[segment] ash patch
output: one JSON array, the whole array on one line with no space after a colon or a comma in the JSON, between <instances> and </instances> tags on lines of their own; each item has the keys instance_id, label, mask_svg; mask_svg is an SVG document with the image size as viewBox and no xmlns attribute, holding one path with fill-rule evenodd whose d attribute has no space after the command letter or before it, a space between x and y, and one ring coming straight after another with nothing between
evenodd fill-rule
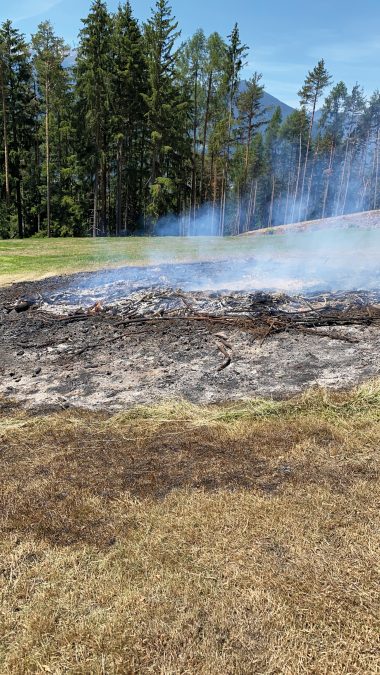
<instances>
[{"instance_id":1,"label":"ash patch","mask_svg":"<svg viewBox=\"0 0 380 675\"><path fill-rule=\"evenodd\" d=\"M68 313L81 308L87 309L97 303L121 311L128 298L141 299L148 294L180 289L184 293L203 292L210 297L215 293L215 297L231 295L231 291L241 297L253 294L255 298L277 294L278 289L290 296L324 293L333 294L337 286L351 295L361 289L355 285L355 276L350 265L343 265L338 285L328 281L329 275L321 276L320 264L305 266L304 258L289 259L287 255L275 259L272 252L268 258L248 258L172 264L140 267L133 266L53 277L36 282L19 283L2 290L2 299L6 306L11 308L18 305L18 312L24 303L58 313ZM374 268L366 269L367 289L369 277L372 296L379 298L380 272L377 261ZM323 260L326 270L327 261Z\"/></svg>"},{"instance_id":2,"label":"ash patch","mask_svg":"<svg viewBox=\"0 0 380 675\"><path fill-rule=\"evenodd\" d=\"M0 295L0 339L2 358L0 365L0 395L23 401L29 406L71 407L76 406L115 410L142 403L150 403L169 398L183 398L199 403L226 401L258 396L289 397L313 386L344 388L380 375L380 292L320 293L303 296L237 291L186 291L171 287L161 287L159 278L154 286L130 288L123 294L118 286L105 302L92 293L91 282L98 278L97 274L51 279L4 288ZM80 279L83 285L86 279L90 281L87 298L93 304L83 303L82 289L72 290Z\"/></svg>"}]
</instances>

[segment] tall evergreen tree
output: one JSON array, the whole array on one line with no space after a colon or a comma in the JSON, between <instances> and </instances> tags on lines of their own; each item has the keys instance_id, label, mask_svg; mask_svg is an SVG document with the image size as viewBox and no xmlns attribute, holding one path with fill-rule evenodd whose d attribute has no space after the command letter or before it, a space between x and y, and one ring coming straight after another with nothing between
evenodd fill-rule
<instances>
[{"instance_id":1,"label":"tall evergreen tree","mask_svg":"<svg viewBox=\"0 0 380 675\"><path fill-rule=\"evenodd\" d=\"M299 216L301 216L303 205L305 182L308 165L308 161L314 125L315 115L317 104L326 88L330 83L332 79L327 70L323 59L321 59L314 68L309 72L301 89L298 94L300 98L301 106L303 106L309 111L310 119L309 130L302 176L302 183L300 197L300 205Z\"/></svg>"},{"instance_id":2,"label":"tall evergreen tree","mask_svg":"<svg viewBox=\"0 0 380 675\"><path fill-rule=\"evenodd\" d=\"M227 45L225 68L225 80L227 108L227 114L225 127L226 135L226 139L224 157L224 162L221 193L221 206L220 233L224 235L225 223L226 200L228 189L228 171L232 140L232 132L234 124L236 98L239 86L241 72L247 52L247 46L241 42L238 25L235 24L231 33L228 37L229 41Z\"/></svg>"},{"instance_id":3,"label":"tall evergreen tree","mask_svg":"<svg viewBox=\"0 0 380 675\"><path fill-rule=\"evenodd\" d=\"M237 104L239 116L240 140L245 147L244 170L244 181L246 184L250 160L250 153L253 136L264 122L263 117L266 111L262 108L262 99L264 92L264 87L261 83L262 75L256 72L246 84L246 88L240 93L237 100Z\"/></svg>"},{"instance_id":4,"label":"tall evergreen tree","mask_svg":"<svg viewBox=\"0 0 380 675\"><path fill-rule=\"evenodd\" d=\"M196 209L200 196L198 186L198 152L200 140L200 129L202 113L202 108L204 104L204 86L205 70L206 48L206 39L203 30L199 29L183 46L181 50L180 66L182 71L181 86L189 88L189 98L191 99L192 133L192 163L191 186L191 206L193 218L195 218Z\"/></svg>"},{"instance_id":5,"label":"tall evergreen tree","mask_svg":"<svg viewBox=\"0 0 380 675\"><path fill-rule=\"evenodd\" d=\"M205 47L205 61L204 65L205 77L205 99L201 139L201 162L199 184L199 191L201 202L211 198L213 175L213 169L214 159L211 153L206 151L209 147L208 140L213 127L224 112L224 66L227 47L221 36L217 33L212 33L207 39ZM205 172L207 154L209 167L208 185L206 187Z\"/></svg>"},{"instance_id":6,"label":"tall evergreen tree","mask_svg":"<svg viewBox=\"0 0 380 675\"><path fill-rule=\"evenodd\" d=\"M178 85L176 71L178 55L175 44L180 35L177 21L173 18L171 8L166 0L157 0L152 16L145 25L145 34L148 70L149 91L145 98L148 110L147 115L150 138L150 201L148 205L148 213L154 221L169 210L179 210L183 201L181 197L186 185L183 174L183 166L190 149L185 139L187 132L189 101ZM175 176L177 168L180 175Z\"/></svg>"},{"instance_id":7,"label":"tall evergreen tree","mask_svg":"<svg viewBox=\"0 0 380 675\"><path fill-rule=\"evenodd\" d=\"M140 218L144 199L144 184L146 180L145 164L146 118L146 107L145 98L147 94L147 71L143 38L137 21L133 16L131 6L128 1L124 6L119 6L114 21L114 28L111 42L112 54L112 89L111 104L113 140L116 146L116 215L115 230L117 235L123 229L135 227Z\"/></svg>"},{"instance_id":8,"label":"tall evergreen tree","mask_svg":"<svg viewBox=\"0 0 380 675\"><path fill-rule=\"evenodd\" d=\"M22 191L23 174L22 164L33 142L33 116L35 108L32 84L32 72L30 58L30 51L23 35L14 27L10 21L5 21L0 28L0 79L1 99L2 135L4 154L5 196L8 217L12 210L12 202L16 205L18 237L22 238L24 234L24 215Z\"/></svg>"},{"instance_id":9,"label":"tall evergreen tree","mask_svg":"<svg viewBox=\"0 0 380 675\"><path fill-rule=\"evenodd\" d=\"M83 148L84 156L82 160L88 164L92 179L93 205L92 214L92 236L99 234L105 235L108 229L107 187L108 175L108 155L110 131L110 104L112 90L111 83L112 64L111 53L111 34L112 22L105 3L101 0L93 0L88 16L82 20L84 25L80 33L80 39L75 73L77 81L78 113L79 119L85 121L85 144Z\"/></svg>"},{"instance_id":10,"label":"tall evergreen tree","mask_svg":"<svg viewBox=\"0 0 380 675\"><path fill-rule=\"evenodd\" d=\"M44 123L46 191L46 222L47 236L51 237L51 116L56 117L59 113L62 102L62 94L65 90L66 76L63 66L63 62L69 51L63 40L55 35L51 23L47 21L40 24L37 33L32 36L33 62L37 78L39 98L43 107L44 115Z\"/></svg>"}]
</instances>

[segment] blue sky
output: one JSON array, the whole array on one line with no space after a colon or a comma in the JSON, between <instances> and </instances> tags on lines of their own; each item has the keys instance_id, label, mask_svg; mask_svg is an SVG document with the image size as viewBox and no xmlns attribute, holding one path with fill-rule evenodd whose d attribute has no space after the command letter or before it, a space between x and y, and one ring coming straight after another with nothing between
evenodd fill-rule
<instances>
[{"instance_id":1,"label":"blue sky","mask_svg":"<svg viewBox=\"0 0 380 675\"><path fill-rule=\"evenodd\" d=\"M183 39L189 36L200 26L208 33L215 30L226 36L235 22L239 24L242 38L250 47L245 76L256 70L262 73L266 90L291 105L297 105L297 93L307 72L321 57L325 58L326 64L335 81L343 79L350 87L357 81L363 86L367 95L380 86L380 0L362 0L358 3L351 0L321 0L311 3L306 0L228 0L172 0L173 10L180 23ZM72 46L77 45L77 35L81 25L80 19L87 14L90 4L89 0L12 0L0 0L0 21L9 18L27 35L35 31L39 21L50 19L58 32ZM154 0L131 0L135 15L143 21L147 18ZM111 11L116 9L119 0L109 0L108 5Z\"/></svg>"}]
</instances>

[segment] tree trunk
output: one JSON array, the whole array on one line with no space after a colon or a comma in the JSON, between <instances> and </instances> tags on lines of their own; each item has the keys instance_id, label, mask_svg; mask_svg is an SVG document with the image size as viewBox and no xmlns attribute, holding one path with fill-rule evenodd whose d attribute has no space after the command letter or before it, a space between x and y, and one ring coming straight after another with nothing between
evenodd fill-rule
<instances>
[{"instance_id":1,"label":"tree trunk","mask_svg":"<svg viewBox=\"0 0 380 675\"><path fill-rule=\"evenodd\" d=\"M46 154L46 195L47 217L47 236L50 237L51 235L51 213L50 192L51 188L50 183L50 149L49 126L49 82L47 77L45 83L45 101L46 105L45 124L45 136L46 146L45 150Z\"/></svg>"},{"instance_id":2,"label":"tree trunk","mask_svg":"<svg viewBox=\"0 0 380 675\"><path fill-rule=\"evenodd\" d=\"M352 157L354 150L353 152L353 149L349 155L349 160L348 165L347 178L342 207L341 215L344 215L346 207L347 198L349 185L351 177L352 161Z\"/></svg>"},{"instance_id":3,"label":"tree trunk","mask_svg":"<svg viewBox=\"0 0 380 675\"><path fill-rule=\"evenodd\" d=\"M325 190L323 199L322 218L325 218L326 210L327 199L328 195L330 178L332 170L332 165L335 147L333 142L331 146L329 163Z\"/></svg>"},{"instance_id":4,"label":"tree trunk","mask_svg":"<svg viewBox=\"0 0 380 675\"><path fill-rule=\"evenodd\" d=\"M339 210L342 193L346 168L348 152L349 142L347 138L346 144L345 155L342 169L341 178L340 182L338 195L337 197L335 213L336 217L339 213Z\"/></svg>"},{"instance_id":5,"label":"tree trunk","mask_svg":"<svg viewBox=\"0 0 380 675\"><path fill-rule=\"evenodd\" d=\"M252 177L249 198L246 215L245 224L245 231L248 231L249 229L251 215L253 199L254 191L254 187L255 183L257 189L257 179L255 182Z\"/></svg>"},{"instance_id":6,"label":"tree trunk","mask_svg":"<svg viewBox=\"0 0 380 675\"><path fill-rule=\"evenodd\" d=\"M119 236L122 228L122 153L122 144L123 142L121 138L118 143L117 154L117 177L116 200L116 236Z\"/></svg>"},{"instance_id":7,"label":"tree trunk","mask_svg":"<svg viewBox=\"0 0 380 675\"><path fill-rule=\"evenodd\" d=\"M317 99L318 98L314 97L313 104L312 113L309 128L305 158L302 181L301 194L299 213L299 221L301 218L301 214L304 192L305 180L306 176L308 161L309 153L311 144L313 127L314 123L315 114Z\"/></svg>"},{"instance_id":8,"label":"tree trunk","mask_svg":"<svg viewBox=\"0 0 380 675\"><path fill-rule=\"evenodd\" d=\"M211 162L211 170L210 177L212 184L212 230L214 235L215 214L217 197L217 164L212 155Z\"/></svg>"},{"instance_id":9,"label":"tree trunk","mask_svg":"<svg viewBox=\"0 0 380 675\"><path fill-rule=\"evenodd\" d=\"M98 228L97 221L98 199L98 170L97 166L95 171L94 190L94 197L93 216L93 220L92 235L94 239L97 235L97 226Z\"/></svg>"},{"instance_id":10,"label":"tree trunk","mask_svg":"<svg viewBox=\"0 0 380 675\"><path fill-rule=\"evenodd\" d=\"M106 236L107 232L107 165L106 160L105 151L103 148L101 155L101 183L100 187L101 197L101 218L100 227L102 236Z\"/></svg>"},{"instance_id":11,"label":"tree trunk","mask_svg":"<svg viewBox=\"0 0 380 675\"><path fill-rule=\"evenodd\" d=\"M219 230L219 235L224 237L225 223L225 216L226 194L225 184L226 180L226 170L224 165L223 169L221 186L220 203L220 207Z\"/></svg>"},{"instance_id":12,"label":"tree trunk","mask_svg":"<svg viewBox=\"0 0 380 675\"><path fill-rule=\"evenodd\" d=\"M208 79L207 95L205 113L203 132L202 150L201 163L200 182L199 189L200 200L202 201L204 197L203 193L205 161L206 151L207 134L209 117L209 112L210 106L212 85L212 81L213 73L211 72ZM212 177L212 171L211 174Z\"/></svg>"},{"instance_id":13,"label":"tree trunk","mask_svg":"<svg viewBox=\"0 0 380 675\"><path fill-rule=\"evenodd\" d=\"M237 206L235 222L235 232L237 235L240 234L241 214L241 189L239 185L237 187Z\"/></svg>"},{"instance_id":14,"label":"tree trunk","mask_svg":"<svg viewBox=\"0 0 380 675\"><path fill-rule=\"evenodd\" d=\"M35 120L34 131L34 149L35 171L35 184L34 186L38 201L37 210L37 232L41 232L41 197L40 192L38 188L40 183L41 170L40 151L40 145L38 135L38 120ZM37 97L36 82L34 80L34 95L36 99Z\"/></svg>"},{"instance_id":15,"label":"tree trunk","mask_svg":"<svg viewBox=\"0 0 380 675\"><path fill-rule=\"evenodd\" d=\"M376 143L376 161L375 178L374 193L374 197L373 208L376 209L377 207L378 186L379 166L379 144L380 130L379 128L377 132Z\"/></svg>"},{"instance_id":16,"label":"tree trunk","mask_svg":"<svg viewBox=\"0 0 380 675\"><path fill-rule=\"evenodd\" d=\"M245 153L244 168L244 179L243 183L244 187L246 187L248 179L249 157L250 148L251 144L252 136L252 124L253 116L249 114L248 122L247 137Z\"/></svg>"},{"instance_id":17,"label":"tree trunk","mask_svg":"<svg viewBox=\"0 0 380 675\"><path fill-rule=\"evenodd\" d=\"M228 117L227 134L227 144L224 158L223 167L222 183L221 194L221 207L220 230L220 235L224 237L225 229L225 221L226 199L227 192L228 186L228 173L230 161L230 140L232 127L233 115L233 105L234 97L231 89L229 101Z\"/></svg>"},{"instance_id":18,"label":"tree trunk","mask_svg":"<svg viewBox=\"0 0 380 675\"><path fill-rule=\"evenodd\" d=\"M196 201L197 203L196 194L196 154L197 132L198 103L198 73L197 69L195 73L194 96L194 113L193 136L193 146L192 169L191 198L191 203L192 209L193 219L195 222L196 212Z\"/></svg>"},{"instance_id":19,"label":"tree trunk","mask_svg":"<svg viewBox=\"0 0 380 675\"><path fill-rule=\"evenodd\" d=\"M273 213L274 197L275 193L275 177L273 174L272 179L272 187L271 198L269 214L268 221L268 227L271 227L272 223Z\"/></svg>"},{"instance_id":20,"label":"tree trunk","mask_svg":"<svg viewBox=\"0 0 380 675\"><path fill-rule=\"evenodd\" d=\"M255 184L254 195L252 209L250 222L252 222L255 215L256 210L257 194L258 185L258 181L256 178Z\"/></svg>"},{"instance_id":21,"label":"tree trunk","mask_svg":"<svg viewBox=\"0 0 380 675\"><path fill-rule=\"evenodd\" d=\"M286 201L284 219L284 223L285 225L288 221L288 211L290 194L291 180L291 173L289 169L287 191Z\"/></svg>"},{"instance_id":22,"label":"tree trunk","mask_svg":"<svg viewBox=\"0 0 380 675\"><path fill-rule=\"evenodd\" d=\"M18 234L19 238L23 238L24 235L23 226L22 200L21 187L20 158L19 155L19 144L18 139L17 126L15 117L14 115L12 120L13 136L13 140L15 159L15 164L16 192L17 217L18 223Z\"/></svg>"},{"instance_id":23,"label":"tree trunk","mask_svg":"<svg viewBox=\"0 0 380 675\"><path fill-rule=\"evenodd\" d=\"M145 125L143 125L141 139L140 143L139 172L139 192L138 203L139 213L143 212L143 219L145 224L145 209L146 201L145 197L144 176L144 166L145 144Z\"/></svg>"},{"instance_id":24,"label":"tree trunk","mask_svg":"<svg viewBox=\"0 0 380 675\"><path fill-rule=\"evenodd\" d=\"M298 166L297 173L295 190L293 204L291 219L293 223L294 221L296 204L298 193L299 183L301 168L302 146L302 133L300 133L299 144L299 149Z\"/></svg>"},{"instance_id":25,"label":"tree trunk","mask_svg":"<svg viewBox=\"0 0 380 675\"><path fill-rule=\"evenodd\" d=\"M318 147L317 147L314 154L313 158L312 165L311 175L309 180L307 197L305 215L304 213L304 218L306 221L309 217L309 206L312 187L313 180L314 176L316 160L318 155Z\"/></svg>"},{"instance_id":26,"label":"tree trunk","mask_svg":"<svg viewBox=\"0 0 380 675\"><path fill-rule=\"evenodd\" d=\"M8 134L8 128L6 98L4 77L3 66L1 66L0 71L0 82L2 102L3 124L4 159L5 181L6 204L8 208L10 201L10 194L9 171L9 157Z\"/></svg>"}]
</instances>

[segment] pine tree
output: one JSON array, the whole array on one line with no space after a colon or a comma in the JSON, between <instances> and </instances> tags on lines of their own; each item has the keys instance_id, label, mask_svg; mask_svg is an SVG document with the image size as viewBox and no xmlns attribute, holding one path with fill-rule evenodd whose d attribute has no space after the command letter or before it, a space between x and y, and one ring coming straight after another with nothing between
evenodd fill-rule
<instances>
[{"instance_id":1,"label":"pine tree","mask_svg":"<svg viewBox=\"0 0 380 675\"><path fill-rule=\"evenodd\" d=\"M180 61L180 72L181 86L188 88L191 101L192 131L192 161L191 184L191 205L192 215L195 220L196 207L201 197L198 187L198 173L197 169L200 129L202 113L202 107L204 104L204 90L206 47L206 39L203 30L199 29L182 47Z\"/></svg>"},{"instance_id":2,"label":"pine tree","mask_svg":"<svg viewBox=\"0 0 380 675\"><path fill-rule=\"evenodd\" d=\"M225 223L226 198L228 189L228 169L229 165L232 139L232 133L234 122L234 108L240 81L240 75L247 52L247 46L241 42L238 25L236 23L231 33L228 37L229 41L227 46L225 68L225 82L227 106L226 143L224 158L224 162L221 193L221 205L220 234L224 235Z\"/></svg>"},{"instance_id":3,"label":"pine tree","mask_svg":"<svg viewBox=\"0 0 380 675\"><path fill-rule=\"evenodd\" d=\"M33 126L34 100L32 86L32 74L29 49L23 35L14 27L10 21L5 21L0 28L0 73L1 109L4 153L5 197L8 217L13 210L13 192L15 192L15 201L17 216L17 228L20 239L24 236L24 215L22 191L22 182L25 177L22 170L22 160L31 147L33 135Z\"/></svg>"},{"instance_id":4,"label":"pine tree","mask_svg":"<svg viewBox=\"0 0 380 675\"><path fill-rule=\"evenodd\" d=\"M325 99L319 124L319 127L322 134L322 144L326 151L327 157L323 171L324 187L323 191L322 214L322 218L325 217L329 199L330 184L334 171L334 160L343 140L345 132L345 112L348 94L346 85L341 81L334 86L329 95Z\"/></svg>"},{"instance_id":5,"label":"pine tree","mask_svg":"<svg viewBox=\"0 0 380 675\"><path fill-rule=\"evenodd\" d=\"M302 176L302 183L300 197L299 219L301 217L303 204L305 182L308 165L309 154L311 144L316 110L317 104L324 91L331 81L331 77L326 69L324 60L322 58L313 70L309 71L303 86L298 94L300 98L301 106L304 106L310 113L310 119L309 130Z\"/></svg>"},{"instance_id":6,"label":"pine tree","mask_svg":"<svg viewBox=\"0 0 380 675\"><path fill-rule=\"evenodd\" d=\"M211 197L213 174L212 168L213 160L210 151L208 154L208 160L210 167L208 185L205 189L205 171L208 142L208 138L210 134L210 127L212 128L224 113L224 67L227 47L220 35L217 33L213 33L207 38L205 49L205 62L204 66L205 74L205 102L203 118L201 144L202 148L201 153L201 162L199 184L199 191L201 202L205 201Z\"/></svg>"},{"instance_id":7,"label":"pine tree","mask_svg":"<svg viewBox=\"0 0 380 675\"><path fill-rule=\"evenodd\" d=\"M240 140L245 147L244 172L244 183L246 183L250 161L250 155L252 139L254 135L264 122L263 118L265 111L262 107L262 99L264 92L264 87L260 82L262 78L261 74L255 72L253 76L247 81L245 89L239 95L237 101L239 116Z\"/></svg>"},{"instance_id":8,"label":"pine tree","mask_svg":"<svg viewBox=\"0 0 380 675\"><path fill-rule=\"evenodd\" d=\"M144 199L143 186L146 181L145 165L146 105L144 98L147 92L147 71L143 39L137 20L133 17L131 6L128 1L124 7L120 6L114 19L114 28L111 42L112 54L112 89L111 104L113 140L116 146L116 217L115 230L118 235L122 229L135 227L140 218Z\"/></svg>"},{"instance_id":9,"label":"pine tree","mask_svg":"<svg viewBox=\"0 0 380 675\"><path fill-rule=\"evenodd\" d=\"M51 214L51 117L60 114L62 88L64 91L65 74L63 63L70 49L65 45L64 40L55 35L50 22L43 22L38 27L37 33L32 36L32 44L34 53L33 62L37 78L39 98L44 109L45 151L46 197L46 213L47 237L51 236L52 225Z\"/></svg>"},{"instance_id":10,"label":"pine tree","mask_svg":"<svg viewBox=\"0 0 380 675\"><path fill-rule=\"evenodd\" d=\"M111 53L111 18L107 10L106 4L101 0L93 0L88 16L82 20L84 25L80 33L80 41L75 72L77 81L78 114L80 123L85 125L84 129L86 142L81 151L85 153L82 160L89 164L89 171L92 177L93 203L92 236L107 234L108 226L107 192L108 174L108 156L110 129L110 110L112 90L111 83L112 64ZM100 217L98 222L98 213L99 191L100 193Z\"/></svg>"},{"instance_id":11,"label":"pine tree","mask_svg":"<svg viewBox=\"0 0 380 675\"><path fill-rule=\"evenodd\" d=\"M176 77L176 69L178 54L175 44L181 33L177 30L178 23L173 19L171 8L166 0L157 0L152 16L145 25L145 34L148 69L149 92L145 97L148 110L147 116L150 135L150 154L151 158L149 183L150 189L150 200L148 206L148 215L155 221L170 210L178 210L185 185L183 170L183 164L189 154L190 149L184 138L187 134L188 114L190 105L185 93L180 90ZM179 191L177 205L175 205L175 187ZM177 181L176 168L179 172Z\"/></svg>"}]
</instances>

